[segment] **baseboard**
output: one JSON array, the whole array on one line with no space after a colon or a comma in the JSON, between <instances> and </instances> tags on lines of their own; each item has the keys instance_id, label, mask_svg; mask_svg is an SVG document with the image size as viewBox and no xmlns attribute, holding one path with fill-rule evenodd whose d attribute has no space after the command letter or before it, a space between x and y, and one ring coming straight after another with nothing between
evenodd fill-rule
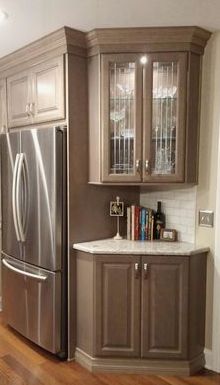
<instances>
[{"instance_id":1,"label":"baseboard","mask_svg":"<svg viewBox=\"0 0 220 385\"><path fill-rule=\"evenodd\" d=\"M92 357L77 347L75 354L76 361L88 370L92 372L126 373L133 374L163 375L180 376L188 376L197 372L204 367L205 362L203 353L196 357L191 361L175 360L161 360L126 358L110 358Z\"/></svg>"},{"instance_id":2,"label":"baseboard","mask_svg":"<svg viewBox=\"0 0 220 385\"><path fill-rule=\"evenodd\" d=\"M212 350L208 349L206 349L204 350L205 358L205 368L206 368L210 370L214 370L213 365L213 357Z\"/></svg>"}]
</instances>

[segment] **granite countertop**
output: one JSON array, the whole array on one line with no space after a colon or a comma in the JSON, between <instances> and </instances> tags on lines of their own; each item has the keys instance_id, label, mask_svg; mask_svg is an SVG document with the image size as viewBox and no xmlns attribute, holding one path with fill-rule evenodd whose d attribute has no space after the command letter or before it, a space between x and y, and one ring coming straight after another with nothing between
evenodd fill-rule
<instances>
[{"instance_id":1,"label":"granite countertop","mask_svg":"<svg viewBox=\"0 0 220 385\"><path fill-rule=\"evenodd\" d=\"M73 247L74 249L94 254L126 254L149 255L191 255L209 251L209 247L201 247L197 245L191 243L183 242L175 242L153 241L133 241L124 239L122 240L107 239L103 240L99 240L74 244Z\"/></svg>"}]
</instances>

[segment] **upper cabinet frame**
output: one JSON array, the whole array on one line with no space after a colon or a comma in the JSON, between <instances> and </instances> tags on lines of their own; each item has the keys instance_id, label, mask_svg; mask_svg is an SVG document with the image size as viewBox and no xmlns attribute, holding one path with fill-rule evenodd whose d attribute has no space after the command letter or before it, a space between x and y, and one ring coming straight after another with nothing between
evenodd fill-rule
<instances>
[{"instance_id":1,"label":"upper cabinet frame","mask_svg":"<svg viewBox=\"0 0 220 385\"><path fill-rule=\"evenodd\" d=\"M197 183L198 177L198 153L201 75L201 58L206 44L210 36L209 32L197 27L167 27L165 28L140 28L98 29L87 34L88 48L89 108L89 146L90 150L89 169L89 182L95 184L136 184ZM141 62L142 56L146 56L146 63ZM127 144L130 138L131 147ZM127 85L125 80L127 75Z\"/></svg>"}]
</instances>

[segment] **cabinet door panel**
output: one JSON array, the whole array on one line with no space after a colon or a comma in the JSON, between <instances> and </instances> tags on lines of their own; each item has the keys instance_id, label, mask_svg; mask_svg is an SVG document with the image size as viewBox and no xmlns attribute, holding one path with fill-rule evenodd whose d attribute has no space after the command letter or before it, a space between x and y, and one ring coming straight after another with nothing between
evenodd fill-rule
<instances>
[{"instance_id":1,"label":"cabinet door panel","mask_svg":"<svg viewBox=\"0 0 220 385\"><path fill-rule=\"evenodd\" d=\"M102 259L101 257L96 264L96 310L95 355L100 356L139 356L139 346L140 310L140 278L135 271L135 263L139 263L140 259L139 257L120 256L109 258L106 256Z\"/></svg>"},{"instance_id":2,"label":"cabinet door panel","mask_svg":"<svg viewBox=\"0 0 220 385\"><path fill-rule=\"evenodd\" d=\"M7 85L8 107L8 123L9 127L13 127L25 125L31 122L29 111L27 109L28 104L31 98L30 79L30 74L28 70L23 72L12 76L7 79Z\"/></svg>"},{"instance_id":3,"label":"cabinet door panel","mask_svg":"<svg viewBox=\"0 0 220 385\"><path fill-rule=\"evenodd\" d=\"M59 57L34 67L33 76L33 98L32 111L34 115L34 122L40 122L45 121L53 119L60 119L65 117L64 108L64 80L63 61L63 57Z\"/></svg>"},{"instance_id":4,"label":"cabinet door panel","mask_svg":"<svg viewBox=\"0 0 220 385\"><path fill-rule=\"evenodd\" d=\"M142 346L141 351L142 357L155 358L186 358L187 354L187 320L188 306L187 302L188 294L188 257L156 257L143 257L143 262L145 269L143 267L142 284Z\"/></svg>"},{"instance_id":5,"label":"cabinet door panel","mask_svg":"<svg viewBox=\"0 0 220 385\"><path fill-rule=\"evenodd\" d=\"M149 54L147 62L144 68L144 98L143 102L144 114L144 138L143 171L144 181L159 182L179 182L184 181L185 143L185 127L186 123L185 119L186 113L186 95L187 53L160 53L158 54Z\"/></svg>"},{"instance_id":6,"label":"cabinet door panel","mask_svg":"<svg viewBox=\"0 0 220 385\"><path fill-rule=\"evenodd\" d=\"M142 131L141 124L142 120L141 116L142 112L141 102L142 94L142 69L140 63L140 55L122 54L118 54L110 55L102 55L101 70L102 75L101 98L102 103L101 107L102 121L102 157L103 161L102 172L102 182L110 182L141 181L141 145Z\"/></svg>"},{"instance_id":7,"label":"cabinet door panel","mask_svg":"<svg viewBox=\"0 0 220 385\"><path fill-rule=\"evenodd\" d=\"M0 131L3 131L4 129L7 125L7 115L6 110L7 112L6 105L6 81L4 80L0 80Z\"/></svg>"}]
</instances>

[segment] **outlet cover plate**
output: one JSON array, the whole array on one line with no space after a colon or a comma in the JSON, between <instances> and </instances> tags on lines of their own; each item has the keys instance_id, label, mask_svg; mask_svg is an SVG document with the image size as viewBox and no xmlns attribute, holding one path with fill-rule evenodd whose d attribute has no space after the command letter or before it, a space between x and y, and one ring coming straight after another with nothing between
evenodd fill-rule
<instances>
[{"instance_id":1,"label":"outlet cover plate","mask_svg":"<svg viewBox=\"0 0 220 385\"><path fill-rule=\"evenodd\" d=\"M213 227L214 225L214 212L209 210L199 210L199 226L206 227Z\"/></svg>"}]
</instances>

